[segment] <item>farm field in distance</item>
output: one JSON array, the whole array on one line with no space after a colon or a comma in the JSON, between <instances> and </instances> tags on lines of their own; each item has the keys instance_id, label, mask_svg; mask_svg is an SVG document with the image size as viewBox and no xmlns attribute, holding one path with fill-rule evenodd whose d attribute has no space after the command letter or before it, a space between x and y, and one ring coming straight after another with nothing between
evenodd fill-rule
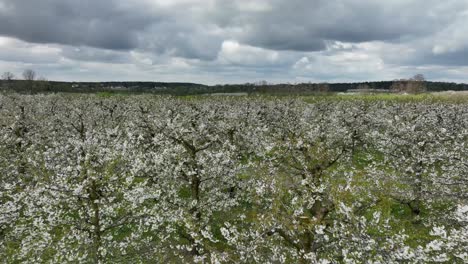
<instances>
[{"instance_id":1,"label":"farm field in distance","mask_svg":"<svg viewBox=\"0 0 468 264\"><path fill-rule=\"evenodd\" d=\"M468 95L461 93L403 95L389 94L366 95L276 96L190 96L124 95L108 93L90 94L0 94L0 263L11 263L464 263L468 262Z\"/></svg>"}]
</instances>

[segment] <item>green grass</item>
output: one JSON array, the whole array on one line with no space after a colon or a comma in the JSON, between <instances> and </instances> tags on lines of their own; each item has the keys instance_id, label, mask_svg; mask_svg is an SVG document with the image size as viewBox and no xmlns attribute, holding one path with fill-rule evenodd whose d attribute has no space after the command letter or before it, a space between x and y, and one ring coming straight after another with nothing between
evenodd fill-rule
<instances>
[{"instance_id":1,"label":"green grass","mask_svg":"<svg viewBox=\"0 0 468 264\"><path fill-rule=\"evenodd\" d=\"M210 96L194 95L174 96L180 99L189 101L194 100L209 100L215 98L229 98L233 100L252 99L275 100L282 99L286 100L291 99L298 99L309 103L313 103L327 101L362 101L366 102L383 101L407 103L421 102L434 103L468 103L468 93L456 93L452 94L448 93L431 93L409 94L382 93L374 94L352 94L330 93L319 93L311 95L292 95L254 94L243 96L233 97L220 95L218 96Z\"/></svg>"},{"instance_id":2,"label":"green grass","mask_svg":"<svg viewBox=\"0 0 468 264\"><path fill-rule=\"evenodd\" d=\"M431 93L409 94L380 93L382 94L335 94L312 96L304 96L302 97L304 101L312 103L319 101L329 100L332 101L340 100L347 101L356 101L356 100L372 102L375 101L387 101L408 103L415 102L436 102L459 103L468 103L468 94L457 93L455 94L443 94Z\"/></svg>"}]
</instances>

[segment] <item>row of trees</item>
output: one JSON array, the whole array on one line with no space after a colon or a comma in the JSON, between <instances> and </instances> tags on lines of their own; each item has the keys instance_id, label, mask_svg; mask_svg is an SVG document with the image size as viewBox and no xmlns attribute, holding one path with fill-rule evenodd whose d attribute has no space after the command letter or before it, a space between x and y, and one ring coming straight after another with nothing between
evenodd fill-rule
<instances>
[{"instance_id":1,"label":"row of trees","mask_svg":"<svg viewBox=\"0 0 468 264\"><path fill-rule=\"evenodd\" d=\"M33 70L29 69L25 69L22 74L23 79L21 83L14 85L13 81L17 80L14 74L10 72L4 72L1 76L2 81L3 79L3 84L4 88L9 89L14 89L20 91L25 91L29 93L33 93L34 91L38 90L42 91L47 89L49 85L47 79L44 77L37 77L37 73Z\"/></svg>"},{"instance_id":2,"label":"row of trees","mask_svg":"<svg viewBox=\"0 0 468 264\"><path fill-rule=\"evenodd\" d=\"M425 78L422 74L418 74L413 77L408 79L399 79L395 80L389 85L388 89L382 88L378 89L374 86L364 83L357 85L355 89L348 90L348 92L382 92L405 93L422 93L427 91L427 84Z\"/></svg>"},{"instance_id":3,"label":"row of trees","mask_svg":"<svg viewBox=\"0 0 468 264\"><path fill-rule=\"evenodd\" d=\"M346 101L305 103L297 100L228 99L216 98L193 100L146 96L116 97L45 95L1 95L0 103L0 258L8 263L194 263L400 263L422 263L435 262L460 263L468 261L468 236L467 174L468 107L459 104Z\"/></svg>"},{"instance_id":4,"label":"row of trees","mask_svg":"<svg viewBox=\"0 0 468 264\"><path fill-rule=\"evenodd\" d=\"M37 80L40 81L44 81L48 80L44 77L41 77L37 78L37 73L33 70L29 69L25 69L22 74L23 80L29 81L33 81ZM11 81L16 79L15 75L11 72L7 71L8 72L4 72L1 76L1 79L5 81Z\"/></svg>"},{"instance_id":5,"label":"row of trees","mask_svg":"<svg viewBox=\"0 0 468 264\"><path fill-rule=\"evenodd\" d=\"M401 92L408 93L420 93L425 92L427 91L427 87L425 78L422 74L418 74L413 77L409 79L405 79L395 80L390 88L390 91L394 92L403 93Z\"/></svg>"},{"instance_id":6,"label":"row of trees","mask_svg":"<svg viewBox=\"0 0 468 264\"><path fill-rule=\"evenodd\" d=\"M1 77L5 85L14 90L33 92L55 91L56 92L81 92L114 91L113 87L120 87L120 92L124 91L129 92L142 92L165 93L176 95L218 93L230 93L241 92L250 94L254 93L267 94L315 94L317 93L355 91L362 92L395 92L418 93L427 91L428 85L423 75L419 74L409 79L401 79L390 82L346 84L311 83L289 84L270 84L265 81L254 83L249 83L238 85L222 85L210 86L188 83L167 83L133 82L79 83L62 83L56 82L51 86L44 77L37 78L37 74L32 70L24 70L22 79L26 82L13 83L15 76L10 72L3 73ZM443 84L451 89L457 90L464 89L454 84ZM446 90L446 88L437 88L435 83L430 85L431 90ZM164 86L164 90L159 88Z\"/></svg>"}]
</instances>

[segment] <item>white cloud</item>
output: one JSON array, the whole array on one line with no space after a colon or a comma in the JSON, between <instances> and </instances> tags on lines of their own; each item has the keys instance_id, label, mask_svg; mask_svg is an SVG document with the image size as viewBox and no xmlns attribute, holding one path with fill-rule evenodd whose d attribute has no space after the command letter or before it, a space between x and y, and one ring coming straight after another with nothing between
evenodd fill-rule
<instances>
[{"instance_id":1,"label":"white cloud","mask_svg":"<svg viewBox=\"0 0 468 264\"><path fill-rule=\"evenodd\" d=\"M0 52L1 70L13 69L18 75L25 66L43 72L49 79L68 80L144 80L189 81L207 83L242 82L266 79L272 82L301 80L306 81L343 81L384 80L406 77L422 72L430 79L468 79L466 72L468 64L468 36L465 29L468 22L468 2L464 0L439 1L435 0L390 1L356 0L321 0L312 2L308 0L144 0L128 1L124 0L76 1L46 0L40 3L36 1L0 0ZM40 8L44 11L39 14L35 11Z\"/></svg>"},{"instance_id":2,"label":"white cloud","mask_svg":"<svg viewBox=\"0 0 468 264\"><path fill-rule=\"evenodd\" d=\"M438 55L447 53L456 52L464 49L468 49L468 36L466 28L468 24L468 12L465 12L458 17L457 17L453 23L442 31L435 35L434 40L434 45L432 50L434 54Z\"/></svg>"},{"instance_id":3,"label":"white cloud","mask_svg":"<svg viewBox=\"0 0 468 264\"><path fill-rule=\"evenodd\" d=\"M254 1L248 1L236 2L237 7L240 11L247 12L264 12L271 11L273 8L271 4L271 1L265 0L258 0Z\"/></svg>"},{"instance_id":4,"label":"white cloud","mask_svg":"<svg viewBox=\"0 0 468 264\"><path fill-rule=\"evenodd\" d=\"M29 43L12 38L8 37L0 37L0 60L13 62L26 63L53 63L57 62L61 59L62 55L61 54L62 50L58 46L54 45L42 44L35 44Z\"/></svg>"},{"instance_id":5,"label":"white cloud","mask_svg":"<svg viewBox=\"0 0 468 264\"><path fill-rule=\"evenodd\" d=\"M236 41L231 40L227 40L222 43L221 49L218 55L218 59L223 63L231 64L246 65L269 65L274 64L278 62L280 58L279 52L241 44Z\"/></svg>"}]
</instances>

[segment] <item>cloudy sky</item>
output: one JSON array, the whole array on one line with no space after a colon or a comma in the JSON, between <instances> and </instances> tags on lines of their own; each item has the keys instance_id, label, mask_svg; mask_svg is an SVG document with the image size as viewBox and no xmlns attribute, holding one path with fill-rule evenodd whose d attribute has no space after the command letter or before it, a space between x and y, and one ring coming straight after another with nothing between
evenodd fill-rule
<instances>
[{"instance_id":1,"label":"cloudy sky","mask_svg":"<svg viewBox=\"0 0 468 264\"><path fill-rule=\"evenodd\" d=\"M29 68L52 80L79 81L122 81L127 80L200 82L204 84L253 82L263 80L271 82L327 82L387 80L412 76L421 72L430 80L468 82L468 0L462 0L266 0L4 0L0 0L0 72L10 71L19 76L24 69Z\"/></svg>"}]
</instances>

